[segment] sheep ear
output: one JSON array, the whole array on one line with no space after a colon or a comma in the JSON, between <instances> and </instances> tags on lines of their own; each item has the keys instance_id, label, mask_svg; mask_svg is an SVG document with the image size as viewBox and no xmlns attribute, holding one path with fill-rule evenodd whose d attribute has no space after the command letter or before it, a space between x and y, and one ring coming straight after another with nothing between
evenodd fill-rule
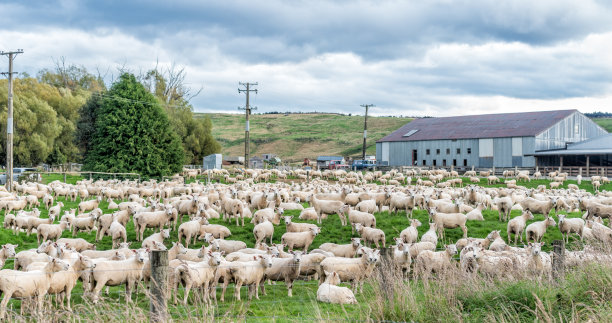
<instances>
[{"instance_id":1,"label":"sheep ear","mask_svg":"<svg viewBox=\"0 0 612 323\"><path fill-rule=\"evenodd\" d=\"M137 252L137 250L136 249L132 249L132 252L136 254Z\"/></svg>"},{"instance_id":2,"label":"sheep ear","mask_svg":"<svg viewBox=\"0 0 612 323\"><path fill-rule=\"evenodd\" d=\"M545 242L543 242L542 241L541 246L544 246L545 244Z\"/></svg>"}]
</instances>

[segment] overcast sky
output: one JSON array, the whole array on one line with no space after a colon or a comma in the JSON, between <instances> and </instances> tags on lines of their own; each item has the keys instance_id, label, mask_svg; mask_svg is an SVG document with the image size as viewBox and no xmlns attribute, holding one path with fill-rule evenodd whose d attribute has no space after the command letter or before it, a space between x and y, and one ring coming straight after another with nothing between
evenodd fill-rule
<instances>
[{"instance_id":1,"label":"overcast sky","mask_svg":"<svg viewBox=\"0 0 612 323\"><path fill-rule=\"evenodd\" d=\"M259 107L259 111L321 111L363 114L360 104L376 104L371 113L379 115L437 116L576 108L583 112L612 111L612 1L521 0L409 1L280 1L276 0L254 1L110 1L9 1L1 0L0 51L21 48L26 52L15 60L15 70L32 74L43 68L52 68L54 60L64 56L68 63L85 66L88 70L115 73L120 66L137 73L160 65L169 66L173 63L186 69L188 86L204 89L192 102L197 112L237 112L237 107L244 104L244 94L237 93L238 82L259 82L259 93L252 98L252 104ZM7 58L0 58L0 70L6 70Z\"/></svg>"}]
</instances>

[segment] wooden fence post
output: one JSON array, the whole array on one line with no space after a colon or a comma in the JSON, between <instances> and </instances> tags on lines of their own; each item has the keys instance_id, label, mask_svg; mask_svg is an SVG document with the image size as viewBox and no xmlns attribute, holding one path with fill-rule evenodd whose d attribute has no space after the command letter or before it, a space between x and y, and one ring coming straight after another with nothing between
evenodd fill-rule
<instances>
[{"instance_id":1,"label":"wooden fence post","mask_svg":"<svg viewBox=\"0 0 612 323\"><path fill-rule=\"evenodd\" d=\"M151 294L150 303L150 322L163 322L167 321L167 301L166 297L167 291L167 280L168 258L167 250L156 250L151 252L150 259L151 271L150 290Z\"/></svg>"},{"instance_id":2,"label":"wooden fence post","mask_svg":"<svg viewBox=\"0 0 612 323\"><path fill-rule=\"evenodd\" d=\"M552 265L553 277L556 281L563 277L565 264L565 248L563 240L554 240L552 244L553 248L553 258Z\"/></svg>"},{"instance_id":3,"label":"wooden fence post","mask_svg":"<svg viewBox=\"0 0 612 323\"><path fill-rule=\"evenodd\" d=\"M65 171L63 174L63 180L65 184L66 182L66 176L67 178L66 173Z\"/></svg>"}]
</instances>

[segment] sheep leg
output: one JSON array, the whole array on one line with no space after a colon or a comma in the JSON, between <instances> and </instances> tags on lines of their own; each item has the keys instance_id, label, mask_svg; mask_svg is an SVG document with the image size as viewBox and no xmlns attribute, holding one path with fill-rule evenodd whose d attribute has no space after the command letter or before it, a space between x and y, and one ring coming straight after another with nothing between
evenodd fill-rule
<instances>
[{"instance_id":1,"label":"sheep leg","mask_svg":"<svg viewBox=\"0 0 612 323\"><path fill-rule=\"evenodd\" d=\"M242 285L242 281L240 280L236 282L235 287L235 291L234 295L236 299L236 300L240 300L240 289Z\"/></svg>"},{"instance_id":2,"label":"sheep leg","mask_svg":"<svg viewBox=\"0 0 612 323\"><path fill-rule=\"evenodd\" d=\"M461 228L464 234L463 237L465 240L467 237L467 227L464 225L462 225Z\"/></svg>"},{"instance_id":3,"label":"sheep leg","mask_svg":"<svg viewBox=\"0 0 612 323\"><path fill-rule=\"evenodd\" d=\"M12 296L12 292L7 293L5 292L1 303L0 304L0 319L4 319L4 316L6 311L7 305L10 300Z\"/></svg>"},{"instance_id":4,"label":"sheep leg","mask_svg":"<svg viewBox=\"0 0 612 323\"><path fill-rule=\"evenodd\" d=\"M183 300L183 304L186 306L189 293L192 286L192 282L188 281L186 282L185 283L185 288Z\"/></svg>"},{"instance_id":5,"label":"sheep leg","mask_svg":"<svg viewBox=\"0 0 612 323\"><path fill-rule=\"evenodd\" d=\"M293 280L287 277L285 279L285 283L287 287L288 291L288 297L292 297L292 294Z\"/></svg>"},{"instance_id":6,"label":"sheep leg","mask_svg":"<svg viewBox=\"0 0 612 323\"><path fill-rule=\"evenodd\" d=\"M131 298L132 290L134 286L134 281L128 280L128 281L126 284L126 290L125 299L126 303L131 303L132 299Z\"/></svg>"}]
</instances>

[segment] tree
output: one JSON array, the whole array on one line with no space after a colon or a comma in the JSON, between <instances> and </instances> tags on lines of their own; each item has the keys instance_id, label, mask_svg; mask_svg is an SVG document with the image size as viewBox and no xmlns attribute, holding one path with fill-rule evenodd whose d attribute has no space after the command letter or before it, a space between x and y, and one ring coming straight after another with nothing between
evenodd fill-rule
<instances>
[{"instance_id":1,"label":"tree","mask_svg":"<svg viewBox=\"0 0 612 323\"><path fill-rule=\"evenodd\" d=\"M79 118L76 124L76 131L74 139L82 157L87 155L95 130L95 126L97 114L98 111L102 105L103 92L94 92L89 98L85 104L79 109Z\"/></svg>"},{"instance_id":2,"label":"tree","mask_svg":"<svg viewBox=\"0 0 612 323\"><path fill-rule=\"evenodd\" d=\"M172 126L181 139L185 156L185 162L192 164L201 164L203 157L214 153L218 153L221 149L221 145L216 141L212 135L212 123L209 117L196 118L193 112L193 107L189 102L191 99L199 94L201 90L195 91L185 86L185 73L183 68L179 69L174 66L170 66L165 72L161 72L156 68L148 72L145 76L141 77L145 85L156 97L161 102L169 116Z\"/></svg>"},{"instance_id":3,"label":"tree","mask_svg":"<svg viewBox=\"0 0 612 323\"><path fill-rule=\"evenodd\" d=\"M157 99L131 74L125 72L103 97L101 106L97 109L94 133L85 159L84 168L91 171L125 172L137 172L146 177L157 177L178 172L182 169L184 155L180 140L171 127L167 115Z\"/></svg>"}]
</instances>

